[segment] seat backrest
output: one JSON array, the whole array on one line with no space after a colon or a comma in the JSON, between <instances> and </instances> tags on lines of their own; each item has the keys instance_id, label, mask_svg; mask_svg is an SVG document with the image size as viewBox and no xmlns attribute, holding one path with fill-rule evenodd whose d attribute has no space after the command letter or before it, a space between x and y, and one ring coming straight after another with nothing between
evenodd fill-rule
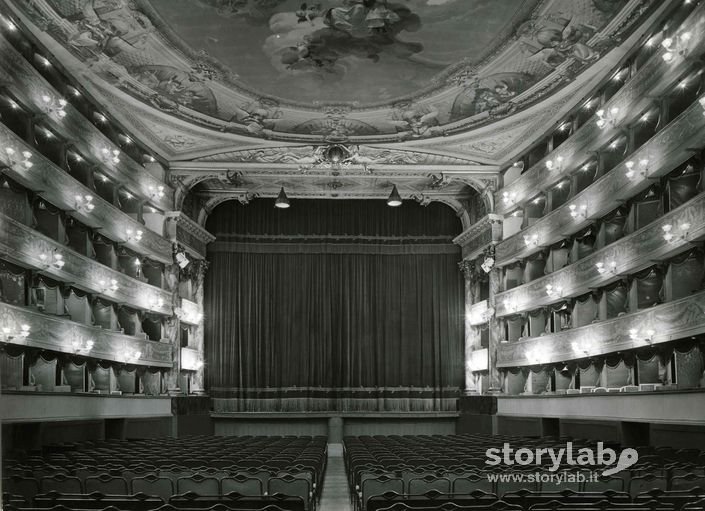
<instances>
[{"instance_id":1,"label":"seat backrest","mask_svg":"<svg viewBox=\"0 0 705 511\"><path fill-rule=\"evenodd\" d=\"M32 504L34 498L39 492L39 485L36 479L28 477L18 476L12 476L6 479L3 479L3 491L6 491L12 494L21 496L30 504Z\"/></svg>"},{"instance_id":2,"label":"seat backrest","mask_svg":"<svg viewBox=\"0 0 705 511\"><path fill-rule=\"evenodd\" d=\"M40 479L40 491L43 493L54 491L61 493L82 493L83 491L81 480L74 476L66 476L62 474L44 477Z\"/></svg>"},{"instance_id":3,"label":"seat backrest","mask_svg":"<svg viewBox=\"0 0 705 511\"><path fill-rule=\"evenodd\" d=\"M220 495L220 487L218 479L214 477L204 477L197 474L192 476L179 478L177 480L177 490L179 494L191 492L201 495Z\"/></svg>"},{"instance_id":4,"label":"seat backrest","mask_svg":"<svg viewBox=\"0 0 705 511\"><path fill-rule=\"evenodd\" d=\"M288 495L302 498L306 504L306 509L309 509L309 504L311 497L311 487L308 481L304 479L300 479L289 476L285 476L281 477L273 477L269 479L268 486L268 495L281 494Z\"/></svg>"},{"instance_id":5,"label":"seat backrest","mask_svg":"<svg viewBox=\"0 0 705 511\"><path fill-rule=\"evenodd\" d=\"M108 495L125 495L129 493L128 484L125 478L121 477L115 477L105 474L95 477L87 477L85 480L85 493L99 492Z\"/></svg>"},{"instance_id":6,"label":"seat backrest","mask_svg":"<svg viewBox=\"0 0 705 511\"><path fill-rule=\"evenodd\" d=\"M451 487L450 482L447 478L431 476L427 476L422 478L414 478L409 481L408 488L408 493L412 495L421 495L431 490L435 490L441 493L446 494L450 493Z\"/></svg>"},{"instance_id":7,"label":"seat backrest","mask_svg":"<svg viewBox=\"0 0 705 511\"><path fill-rule=\"evenodd\" d=\"M494 492L493 483L485 477L475 476L456 477L452 485L452 493L466 495L478 490L483 492L492 493Z\"/></svg>"},{"instance_id":8,"label":"seat backrest","mask_svg":"<svg viewBox=\"0 0 705 511\"><path fill-rule=\"evenodd\" d=\"M131 482L131 493L143 493L148 495L157 496L167 501L175 493L173 481L170 478L157 476L151 474L146 476L133 478Z\"/></svg>"},{"instance_id":9,"label":"seat backrest","mask_svg":"<svg viewBox=\"0 0 705 511\"><path fill-rule=\"evenodd\" d=\"M221 493L224 495L234 492L247 496L258 496L263 495L263 489L261 481L259 479L242 475L238 475L234 477L226 477L221 480Z\"/></svg>"},{"instance_id":10,"label":"seat backrest","mask_svg":"<svg viewBox=\"0 0 705 511\"><path fill-rule=\"evenodd\" d=\"M368 499L373 496L382 495L387 492L394 492L400 494L404 494L404 481L400 478L393 478L385 476L381 476L376 478L369 478L363 481L361 485L361 501L363 510L366 509L366 504Z\"/></svg>"}]
</instances>

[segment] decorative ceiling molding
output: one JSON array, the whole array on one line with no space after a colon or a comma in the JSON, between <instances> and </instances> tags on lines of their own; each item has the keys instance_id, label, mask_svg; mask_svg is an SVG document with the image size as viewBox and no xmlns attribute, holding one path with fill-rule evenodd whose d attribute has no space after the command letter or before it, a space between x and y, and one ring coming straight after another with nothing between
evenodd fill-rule
<instances>
[{"instance_id":1,"label":"decorative ceiling molding","mask_svg":"<svg viewBox=\"0 0 705 511\"><path fill-rule=\"evenodd\" d=\"M548 98L565 86L595 74L612 48L617 47L655 11L662 11L674 2L631 0L622 7L594 1L564 3L558 0L526 1L505 6L512 9L502 36L491 43L492 49L477 62L467 56L456 64L445 63L430 85L383 103L365 105L351 101L311 101L303 103L275 97L247 87L241 78L205 52L186 46L184 33L176 33L149 1L108 2L97 7L49 0L4 0L23 27L28 28L93 95L100 84L102 100L110 100L106 89L121 90L121 110L134 110L123 117L140 132L151 131L150 143L160 147L160 154L171 156L226 145L246 144L249 138L320 142L407 142L449 136L507 119ZM323 79L321 87L340 77L331 71L353 54L334 54L329 35L350 39L337 50L346 51L366 43L374 62L390 48L372 49L377 37L388 38L392 48L412 53L396 56L416 67L423 60L414 44L401 42L396 36L411 26L393 24L414 14L413 8L429 15L416 19L417 29L433 22L428 5L404 7L389 4L385 36L353 33L345 24L324 28L348 10L337 7L314 15L312 23L322 29L300 44L281 49L300 52L286 72L289 82L298 81L299 72ZM475 143L457 147L459 153L469 149L484 155L503 150L504 146ZM378 74L397 61L364 67L375 71L365 77L365 89L375 89ZM173 120L168 123L146 119L138 103ZM459 18L467 15L467 3L446 8ZM269 64L273 82L282 71L276 58ZM267 15L278 22L290 15L276 8ZM183 133L186 124L201 129L210 136ZM242 21L236 9L227 21L235 29ZM294 24L292 29L310 31L309 24ZM252 49L260 50L261 41L252 40ZM302 71L301 62L314 65ZM293 85L284 91L297 94ZM208 7L199 15L208 16ZM357 4L354 9L369 9ZM458 23L455 17L445 22Z\"/></svg>"}]
</instances>

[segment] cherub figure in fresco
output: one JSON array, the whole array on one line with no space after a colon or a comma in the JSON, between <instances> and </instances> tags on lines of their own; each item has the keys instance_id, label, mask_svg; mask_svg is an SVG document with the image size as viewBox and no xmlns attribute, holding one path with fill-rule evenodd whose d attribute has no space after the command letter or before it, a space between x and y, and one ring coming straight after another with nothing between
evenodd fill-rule
<instances>
[{"instance_id":1,"label":"cherub figure in fresco","mask_svg":"<svg viewBox=\"0 0 705 511\"><path fill-rule=\"evenodd\" d=\"M303 3L298 11L296 11L296 15L299 23L303 23L308 22L313 24L314 19L321 16L322 12L321 4L319 3L310 6L306 3Z\"/></svg>"},{"instance_id":2,"label":"cherub figure in fresco","mask_svg":"<svg viewBox=\"0 0 705 511\"><path fill-rule=\"evenodd\" d=\"M392 113L391 123L396 127L398 133L405 138L421 138L426 136L430 136L443 132L439 126L438 118L439 112L437 108L431 105L423 104L414 106L410 105L399 105Z\"/></svg>"},{"instance_id":3,"label":"cherub figure in fresco","mask_svg":"<svg viewBox=\"0 0 705 511\"><path fill-rule=\"evenodd\" d=\"M271 130L275 128L276 120L280 119L283 115L276 102L262 97L260 100L243 105L234 107L235 113L220 130L223 131L231 131L237 127L244 127L247 132L254 135L262 135L265 130Z\"/></svg>"},{"instance_id":4,"label":"cherub figure in fresco","mask_svg":"<svg viewBox=\"0 0 705 511\"><path fill-rule=\"evenodd\" d=\"M462 118L469 117L486 112L490 117L496 117L510 113L515 109L515 105L511 100L534 83L534 77L525 73L499 73L487 77L464 81L464 90L457 95L451 108L450 119L452 121Z\"/></svg>"},{"instance_id":5,"label":"cherub figure in fresco","mask_svg":"<svg viewBox=\"0 0 705 511\"><path fill-rule=\"evenodd\" d=\"M529 55L529 59L541 62L548 67L555 67L567 58L572 57L583 62L589 62L598 59L600 54L586 43L595 34L595 27L584 24L565 17L560 12L555 15L537 20L528 21L519 29L521 49Z\"/></svg>"}]
</instances>

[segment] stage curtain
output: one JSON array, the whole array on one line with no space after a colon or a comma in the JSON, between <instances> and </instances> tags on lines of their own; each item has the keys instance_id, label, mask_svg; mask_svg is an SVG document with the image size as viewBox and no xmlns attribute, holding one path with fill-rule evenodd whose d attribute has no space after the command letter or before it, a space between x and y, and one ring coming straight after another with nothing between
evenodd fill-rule
<instances>
[{"instance_id":1,"label":"stage curtain","mask_svg":"<svg viewBox=\"0 0 705 511\"><path fill-rule=\"evenodd\" d=\"M440 205L406 207L407 211L395 211L371 201L300 201L287 212L275 211L270 202L267 208L233 205L212 214L207 227L219 238L209 252L210 267L205 282L205 327L207 371L211 394L217 398L254 399L277 389L286 390L310 409L315 397L329 408L356 393L364 394L379 409L382 396L397 400L401 392L418 393L418 388L439 397L442 389L460 386L463 380L463 278L457 267L461 252L450 242L460 231L460 224L450 209Z\"/></svg>"}]
</instances>

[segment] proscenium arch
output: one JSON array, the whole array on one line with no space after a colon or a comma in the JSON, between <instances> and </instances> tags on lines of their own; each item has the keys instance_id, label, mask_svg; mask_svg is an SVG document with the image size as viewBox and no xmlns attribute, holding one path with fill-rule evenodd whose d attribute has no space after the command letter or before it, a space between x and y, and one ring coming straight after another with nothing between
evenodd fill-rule
<instances>
[{"instance_id":1,"label":"proscenium arch","mask_svg":"<svg viewBox=\"0 0 705 511\"><path fill-rule=\"evenodd\" d=\"M244 205L258 197L240 192L235 192L232 194L220 194L207 200L199 209L197 216L194 220L202 227L205 227L208 218L215 208L226 202L233 201L238 201ZM463 231L467 230L472 224L470 214L460 200L448 197L431 198L429 202L438 202L444 204L452 209L460 220ZM349 198L346 200L375 200L373 199L361 199ZM409 201L415 199L405 199ZM318 199L309 199L313 201Z\"/></svg>"}]
</instances>

